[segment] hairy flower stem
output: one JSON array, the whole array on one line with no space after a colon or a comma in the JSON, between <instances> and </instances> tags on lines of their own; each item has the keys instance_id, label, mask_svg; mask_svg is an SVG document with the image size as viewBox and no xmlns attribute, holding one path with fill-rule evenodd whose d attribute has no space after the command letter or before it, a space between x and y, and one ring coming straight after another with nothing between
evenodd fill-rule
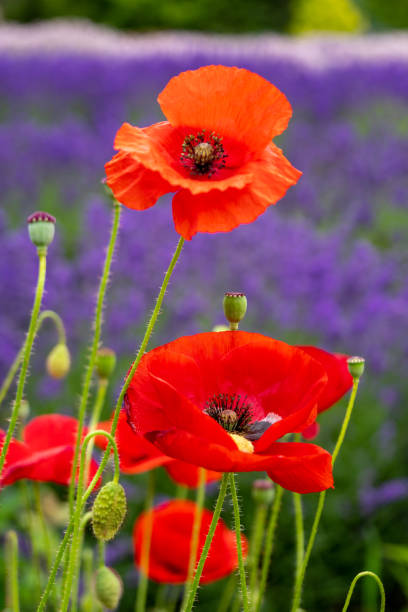
<instances>
[{"instance_id":1,"label":"hairy flower stem","mask_svg":"<svg viewBox=\"0 0 408 612\"><path fill-rule=\"evenodd\" d=\"M38 247L37 250L39 260L38 267L38 277L33 307L27 335L24 346L22 358L22 363L18 380L16 395L9 424L0 456L0 475L1 475L5 462L6 455L10 444L11 439L15 430L19 414L30 358L37 327L37 321L39 314L44 289L46 274L46 257L47 251L46 247Z\"/></svg>"},{"instance_id":2,"label":"hairy flower stem","mask_svg":"<svg viewBox=\"0 0 408 612\"><path fill-rule=\"evenodd\" d=\"M99 347L101 334L103 305L114 251L118 233L121 209L121 205L113 198L113 220L109 243L107 250L101 280L99 286L93 326L94 330L93 338L88 362L85 373L82 389L78 414L78 427L71 473L71 478L69 488L69 495L70 515L74 510L75 485L78 461L86 411L90 387L95 364L97 351Z\"/></svg>"},{"instance_id":3,"label":"hairy flower stem","mask_svg":"<svg viewBox=\"0 0 408 612\"><path fill-rule=\"evenodd\" d=\"M250 541L249 552L250 580L249 585L252 601L256 602L256 593L258 578L258 572L259 560L265 528L268 507L266 503L256 503L255 515L253 521L253 527Z\"/></svg>"},{"instance_id":4,"label":"hairy flower stem","mask_svg":"<svg viewBox=\"0 0 408 612\"><path fill-rule=\"evenodd\" d=\"M262 602L266 586L270 562L273 550L274 538L281 506L282 497L284 489L278 485L276 485L276 489L274 501L271 510L271 514L266 533L264 553L261 571L261 577L256 602L254 602L254 608L255 612L259 612Z\"/></svg>"},{"instance_id":5,"label":"hairy flower stem","mask_svg":"<svg viewBox=\"0 0 408 612\"><path fill-rule=\"evenodd\" d=\"M111 446L114 450L115 470L113 481L118 482L120 473L119 458L116 444L112 435L102 430L97 430L88 433L84 440L82 447L79 469L77 492L77 501L74 514L72 542L68 559L66 577L64 586L61 606L59 612L65 612L68 608L71 594L76 595L76 593L72 593L72 584L75 576L76 568L80 553L81 535L81 515L83 507L83 489L85 469L87 447L91 439L98 435L102 435L108 438Z\"/></svg>"},{"instance_id":6,"label":"hairy flower stem","mask_svg":"<svg viewBox=\"0 0 408 612\"><path fill-rule=\"evenodd\" d=\"M155 474L154 470L150 470L148 473L147 491L145 501L145 512L147 516L146 528L143 534L141 556L140 578L137 593L135 609L135 612L144 612L146 606L146 602L148 586L148 581L149 565L151 541L153 522L153 507L155 488Z\"/></svg>"},{"instance_id":7,"label":"hairy flower stem","mask_svg":"<svg viewBox=\"0 0 408 612\"><path fill-rule=\"evenodd\" d=\"M347 612L351 598L356 584L359 579L366 576L373 578L376 581L379 588L381 601L380 606L380 612L385 612L385 592L383 584L381 580L378 575L373 572L369 571L362 571L356 575L351 584L348 591L344 606L342 609L342 612Z\"/></svg>"},{"instance_id":8,"label":"hairy flower stem","mask_svg":"<svg viewBox=\"0 0 408 612\"><path fill-rule=\"evenodd\" d=\"M47 318L52 319L55 323L58 335L59 343L66 343L66 334L62 319L58 314L50 310L44 310L38 315L37 324L35 332L35 336L36 336L43 322ZM25 343L24 342L14 359L0 389L0 406L4 399L17 372L23 356Z\"/></svg>"},{"instance_id":9,"label":"hairy flower stem","mask_svg":"<svg viewBox=\"0 0 408 612\"><path fill-rule=\"evenodd\" d=\"M293 500L295 520L296 549L296 558L295 575L295 579L300 570L301 565L303 560L304 552L304 527L303 512L301 495L298 493L293 493ZM296 433L294 437L294 442L300 442L300 434Z\"/></svg>"},{"instance_id":10,"label":"hairy flower stem","mask_svg":"<svg viewBox=\"0 0 408 612\"><path fill-rule=\"evenodd\" d=\"M218 521L220 517L229 481L230 473L224 473L221 483L214 513L199 561L196 570L195 575L190 590L186 606L182 608L182 612L190 612L193 606L205 562L207 558Z\"/></svg>"},{"instance_id":11,"label":"hairy flower stem","mask_svg":"<svg viewBox=\"0 0 408 612\"><path fill-rule=\"evenodd\" d=\"M243 608L244 612L249 612L248 592L247 589L245 569L242 550L241 532L240 511L234 474L230 472L230 487L233 505L236 537L239 572L240 573L241 589Z\"/></svg>"},{"instance_id":12,"label":"hairy flower stem","mask_svg":"<svg viewBox=\"0 0 408 612\"><path fill-rule=\"evenodd\" d=\"M6 571L7 578L6 589L6 607L12 612L19 612L20 608L19 603L18 565L18 541L17 532L11 530L6 533L5 551Z\"/></svg>"},{"instance_id":13,"label":"hairy flower stem","mask_svg":"<svg viewBox=\"0 0 408 612\"><path fill-rule=\"evenodd\" d=\"M181 610L186 605L189 593L189 589L193 578L196 562L199 543L199 538L201 527L202 518L205 495L206 473L205 468L198 468L198 476L199 480L196 495L196 502L190 547L190 553L187 577L184 590L184 595Z\"/></svg>"},{"instance_id":14,"label":"hairy flower stem","mask_svg":"<svg viewBox=\"0 0 408 612\"><path fill-rule=\"evenodd\" d=\"M291 612L296 612L300 606L302 590L305 574L310 556L313 548L320 520L323 510L327 491L322 491L319 496L319 499L311 531L302 564L296 576L294 590ZM332 464L333 466L340 450L348 427L354 405L359 383L359 378L353 379L353 386L340 432L332 455Z\"/></svg>"}]
</instances>

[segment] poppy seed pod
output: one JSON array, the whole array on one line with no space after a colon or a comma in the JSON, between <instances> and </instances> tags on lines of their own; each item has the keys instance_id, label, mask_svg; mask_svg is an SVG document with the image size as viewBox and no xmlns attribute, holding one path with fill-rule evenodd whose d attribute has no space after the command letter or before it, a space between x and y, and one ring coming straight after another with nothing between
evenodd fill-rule
<instances>
[{"instance_id":1,"label":"poppy seed pod","mask_svg":"<svg viewBox=\"0 0 408 612\"><path fill-rule=\"evenodd\" d=\"M47 358L46 363L46 369L48 374L53 378L57 379L64 378L70 370L71 360L70 353L66 344L64 343L58 343L50 352Z\"/></svg>"},{"instance_id":2,"label":"poppy seed pod","mask_svg":"<svg viewBox=\"0 0 408 612\"><path fill-rule=\"evenodd\" d=\"M55 228L56 218L45 212L35 212L27 218L28 229L30 238L34 245L38 247L47 247L53 240L55 233Z\"/></svg>"},{"instance_id":3,"label":"poppy seed pod","mask_svg":"<svg viewBox=\"0 0 408 612\"><path fill-rule=\"evenodd\" d=\"M347 363L349 371L353 379L358 379L363 375L365 367L365 359L361 357L357 356L353 356L347 359Z\"/></svg>"},{"instance_id":4,"label":"poppy seed pod","mask_svg":"<svg viewBox=\"0 0 408 612\"><path fill-rule=\"evenodd\" d=\"M252 487L252 497L256 503L268 505L271 504L275 496L275 487L274 483L270 480L266 479L258 479L253 482Z\"/></svg>"},{"instance_id":5,"label":"poppy seed pod","mask_svg":"<svg viewBox=\"0 0 408 612\"><path fill-rule=\"evenodd\" d=\"M244 318L247 308L247 299L244 293L238 292L226 292L224 296L223 303L224 313L227 320L229 321L231 330L236 330L240 321Z\"/></svg>"},{"instance_id":6,"label":"poppy seed pod","mask_svg":"<svg viewBox=\"0 0 408 612\"><path fill-rule=\"evenodd\" d=\"M114 609L118 606L123 590L123 584L121 579L117 573L112 569L102 565L95 573L95 590L98 601L105 607L110 610Z\"/></svg>"},{"instance_id":7,"label":"poppy seed pod","mask_svg":"<svg viewBox=\"0 0 408 612\"><path fill-rule=\"evenodd\" d=\"M92 510L92 522L94 534L97 539L105 541L112 539L116 534L120 528L125 517L127 508L125 491L119 483L112 481L103 486L95 499Z\"/></svg>"},{"instance_id":8,"label":"poppy seed pod","mask_svg":"<svg viewBox=\"0 0 408 612\"><path fill-rule=\"evenodd\" d=\"M112 374L115 368L116 364L116 355L114 351L108 348L102 348L97 351L95 365L96 371L99 377L103 379L108 379Z\"/></svg>"}]
</instances>

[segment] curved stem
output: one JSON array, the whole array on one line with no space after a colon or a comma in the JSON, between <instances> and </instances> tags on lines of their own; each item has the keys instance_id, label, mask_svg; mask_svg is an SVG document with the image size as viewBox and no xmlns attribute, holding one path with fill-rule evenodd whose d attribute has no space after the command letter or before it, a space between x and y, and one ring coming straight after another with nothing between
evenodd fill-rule
<instances>
[{"instance_id":1,"label":"curved stem","mask_svg":"<svg viewBox=\"0 0 408 612\"><path fill-rule=\"evenodd\" d=\"M71 473L71 478L69 488L69 497L70 513L72 514L74 507L75 485L75 478L77 470L79 454L90 387L95 364L97 351L99 347L102 324L102 314L105 295L115 246L118 233L121 209L121 205L115 200L113 200L113 220L109 243L107 250L101 279L98 291L96 307L93 326L94 332L88 363L86 369L81 395L78 416L78 427Z\"/></svg>"},{"instance_id":2,"label":"curved stem","mask_svg":"<svg viewBox=\"0 0 408 612\"><path fill-rule=\"evenodd\" d=\"M302 563L296 576L294 590L291 612L296 612L300 606L302 589L304 578L308 563L314 544L320 520L323 510L327 490L320 493L317 508L310 535ZM344 440L347 429L351 416L354 405L359 383L359 378L353 379L353 386L346 411L338 438L332 456L332 466L334 464Z\"/></svg>"},{"instance_id":3,"label":"curved stem","mask_svg":"<svg viewBox=\"0 0 408 612\"><path fill-rule=\"evenodd\" d=\"M105 400L108 384L108 380L104 378L99 378L97 392L89 425L89 430L90 432L94 431L100 419L101 412L103 408ZM94 439L92 439L88 445L85 462L85 483L88 479L89 469L93 450L94 446Z\"/></svg>"},{"instance_id":4,"label":"curved stem","mask_svg":"<svg viewBox=\"0 0 408 612\"><path fill-rule=\"evenodd\" d=\"M196 564L202 518L205 495L206 473L206 469L200 467L198 470L198 476L199 480L196 495L196 504L194 516L194 520L192 530L190 548L190 553L187 576L186 582L184 588L184 595L181 608L183 609L187 602L189 591L194 573L194 569Z\"/></svg>"},{"instance_id":5,"label":"curved stem","mask_svg":"<svg viewBox=\"0 0 408 612\"><path fill-rule=\"evenodd\" d=\"M32 348L36 332L38 318L44 289L46 274L46 248L38 248L37 251L39 260L38 269L38 277L33 307L27 335L24 347L20 372L17 387L16 395L9 424L0 456L0 476L3 469L8 448L16 426L21 403L23 397L24 389L30 358Z\"/></svg>"},{"instance_id":6,"label":"curved stem","mask_svg":"<svg viewBox=\"0 0 408 612\"><path fill-rule=\"evenodd\" d=\"M42 323L46 318L51 319L54 323L57 331L58 337L58 343L66 344L66 333L64 324L62 319L55 311L51 310L45 310L41 312L38 321L38 329Z\"/></svg>"},{"instance_id":7,"label":"curved stem","mask_svg":"<svg viewBox=\"0 0 408 612\"><path fill-rule=\"evenodd\" d=\"M234 513L235 526L238 562L240 576L242 596L242 600L244 612L249 612L248 592L247 589L245 569L242 550L241 531L240 512L234 473L230 473L230 487L233 505Z\"/></svg>"},{"instance_id":8,"label":"curved stem","mask_svg":"<svg viewBox=\"0 0 408 612\"><path fill-rule=\"evenodd\" d=\"M254 607L255 611L259 612L262 602L266 586L270 562L273 549L274 537L277 525L284 489L278 485L276 485L276 491L274 501L272 507L265 540L265 547L263 561L261 571L261 578L256 603Z\"/></svg>"},{"instance_id":9,"label":"curved stem","mask_svg":"<svg viewBox=\"0 0 408 612\"><path fill-rule=\"evenodd\" d=\"M342 612L346 612L349 606L350 601L356 584L359 579L366 576L373 578L376 581L379 588L381 600L380 608L380 612L385 612L385 592L383 584L381 580L378 575L373 572L369 571L363 571L356 575L351 584L349 588L344 606L342 609Z\"/></svg>"},{"instance_id":10,"label":"curved stem","mask_svg":"<svg viewBox=\"0 0 408 612\"><path fill-rule=\"evenodd\" d=\"M3 401L12 383L20 365L23 356L24 350L24 344L23 344L12 363L0 389L0 406Z\"/></svg>"},{"instance_id":11,"label":"curved stem","mask_svg":"<svg viewBox=\"0 0 408 612\"><path fill-rule=\"evenodd\" d=\"M229 480L229 473L224 473L221 483L214 513L204 545L191 586L187 603L182 612L190 612L193 606L196 594L204 566L204 564L207 558L218 521L220 517L222 508L226 493Z\"/></svg>"},{"instance_id":12,"label":"curved stem","mask_svg":"<svg viewBox=\"0 0 408 612\"><path fill-rule=\"evenodd\" d=\"M153 506L155 486L155 474L153 469L148 472L148 481L147 492L145 502L145 512L147 516L146 528L143 534L141 556L140 579L137 592L136 604L135 608L136 612L144 612L146 603L148 584L149 562L152 531L153 523Z\"/></svg>"}]
</instances>

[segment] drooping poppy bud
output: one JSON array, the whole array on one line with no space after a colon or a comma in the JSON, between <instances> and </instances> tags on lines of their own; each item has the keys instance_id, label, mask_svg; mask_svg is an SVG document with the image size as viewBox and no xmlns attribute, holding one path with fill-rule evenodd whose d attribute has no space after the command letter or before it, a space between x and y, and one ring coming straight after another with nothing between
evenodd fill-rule
<instances>
[{"instance_id":1,"label":"drooping poppy bud","mask_svg":"<svg viewBox=\"0 0 408 612\"><path fill-rule=\"evenodd\" d=\"M352 356L347 359L347 363L349 371L353 379L358 379L363 375L365 367L365 359L361 357L357 356Z\"/></svg>"},{"instance_id":2,"label":"drooping poppy bud","mask_svg":"<svg viewBox=\"0 0 408 612\"><path fill-rule=\"evenodd\" d=\"M70 370L71 360L70 353L66 344L64 343L58 343L50 352L47 358L46 363L46 369L48 374L53 378L57 379L64 378Z\"/></svg>"},{"instance_id":3,"label":"drooping poppy bud","mask_svg":"<svg viewBox=\"0 0 408 612\"><path fill-rule=\"evenodd\" d=\"M114 609L118 606L123 590L123 584L119 575L112 569L102 565L95 573L95 591L98 601L105 607L110 610Z\"/></svg>"},{"instance_id":4,"label":"drooping poppy bud","mask_svg":"<svg viewBox=\"0 0 408 612\"><path fill-rule=\"evenodd\" d=\"M112 539L116 534L120 528L125 517L127 508L125 491L119 483L112 481L103 486L95 499L92 510L92 522L94 534L97 539L105 541Z\"/></svg>"},{"instance_id":5,"label":"drooping poppy bud","mask_svg":"<svg viewBox=\"0 0 408 612\"><path fill-rule=\"evenodd\" d=\"M115 368L116 364L116 355L114 351L108 348L102 348L97 351L95 365L96 371L99 377L103 379L108 379L112 374Z\"/></svg>"},{"instance_id":6,"label":"drooping poppy bud","mask_svg":"<svg viewBox=\"0 0 408 612\"><path fill-rule=\"evenodd\" d=\"M38 247L47 247L53 240L55 233L55 228L56 218L45 212L36 212L27 217L28 229L30 238L34 245Z\"/></svg>"},{"instance_id":7,"label":"drooping poppy bud","mask_svg":"<svg viewBox=\"0 0 408 612\"><path fill-rule=\"evenodd\" d=\"M244 293L238 292L226 292L224 296L223 303L225 317L229 321L231 330L237 330L239 322L242 320L245 315L247 308L247 299Z\"/></svg>"}]
</instances>

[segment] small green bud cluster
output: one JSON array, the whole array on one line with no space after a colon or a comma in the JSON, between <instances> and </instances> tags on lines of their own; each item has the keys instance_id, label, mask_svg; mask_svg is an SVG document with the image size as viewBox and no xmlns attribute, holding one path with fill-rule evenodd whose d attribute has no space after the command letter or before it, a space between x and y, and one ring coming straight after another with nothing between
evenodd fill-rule
<instances>
[{"instance_id":1,"label":"small green bud cluster","mask_svg":"<svg viewBox=\"0 0 408 612\"><path fill-rule=\"evenodd\" d=\"M226 318L230 324L230 330L237 330L239 322L244 318L247 308L247 299L244 293L238 292L227 292L224 296L223 303L224 313Z\"/></svg>"},{"instance_id":2,"label":"small green bud cluster","mask_svg":"<svg viewBox=\"0 0 408 612\"><path fill-rule=\"evenodd\" d=\"M97 539L105 541L112 539L120 529L126 514L127 507L125 491L119 483L112 481L103 486L95 499L92 510L92 522L94 534Z\"/></svg>"},{"instance_id":3,"label":"small green bud cluster","mask_svg":"<svg viewBox=\"0 0 408 612\"><path fill-rule=\"evenodd\" d=\"M95 572L95 591L97 599L103 606L109 610L115 609L118 605L123 592L123 584L119 575L112 569L103 565Z\"/></svg>"}]
</instances>

